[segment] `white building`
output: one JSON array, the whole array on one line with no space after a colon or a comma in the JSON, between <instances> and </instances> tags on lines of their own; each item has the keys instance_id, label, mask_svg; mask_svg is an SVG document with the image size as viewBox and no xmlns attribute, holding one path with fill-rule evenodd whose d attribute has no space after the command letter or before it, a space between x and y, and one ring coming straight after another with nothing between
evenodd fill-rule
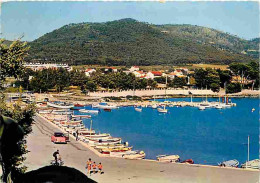
<instances>
[{"instance_id":1,"label":"white building","mask_svg":"<svg viewBox=\"0 0 260 183\"><path fill-rule=\"evenodd\" d=\"M72 67L67 64L58 64L46 63L48 64L44 63L43 64L41 63L25 63L24 66L25 68L29 68L35 71L46 69L54 69L63 68L69 71L72 71Z\"/></svg>"},{"instance_id":2,"label":"white building","mask_svg":"<svg viewBox=\"0 0 260 183\"><path fill-rule=\"evenodd\" d=\"M139 67L137 66L132 66L129 70L130 72L139 71Z\"/></svg>"},{"instance_id":3,"label":"white building","mask_svg":"<svg viewBox=\"0 0 260 183\"><path fill-rule=\"evenodd\" d=\"M85 71L85 75L88 77L90 77L91 74L97 71L94 69L89 68L91 69L86 69Z\"/></svg>"}]
</instances>

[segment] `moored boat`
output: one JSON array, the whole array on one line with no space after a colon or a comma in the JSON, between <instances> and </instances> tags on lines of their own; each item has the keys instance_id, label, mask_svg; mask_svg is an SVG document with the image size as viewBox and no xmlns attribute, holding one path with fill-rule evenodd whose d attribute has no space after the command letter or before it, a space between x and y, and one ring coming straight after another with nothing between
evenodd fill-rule
<instances>
[{"instance_id":1,"label":"moored boat","mask_svg":"<svg viewBox=\"0 0 260 183\"><path fill-rule=\"evenodd\" d=\"M194 161L192 159L188 159L183 161L180 163L190 164L194 164Z\"/></svg>"},{"instance_id":2,"label":"moored boat","mask_svg":"<svg viewBox=\"0 0 260 183\"><path fill-rule=\"evenodd\" d=\"M100 138L89 138L85 140L90 144L95 145L106 145L113 144L117 144L121 143L121 138L108 138L104 139Z\"/></svg>"},{"instance_id":3,"label":"moored boat","mask_svg":"<svg viewBox=\"0 0 260 183\"><path fill-rule=\"evenodd\" d=\"M135 111L140 112L142 112L142 108L135 107Z\"/></svg>"},{"instance_id":4,"label":"moored boat","mask_svg":"<svg viewBox=\"0 0 260 183\"><path fill-rule=\"evenodd\" d=\"M145 158L145 154L144 151L134 151L127 153L121 156L124 158L127 159L144 159Z\"/></svg>"},{"instance_id":5,"label":"moored boat","mask_svg":"<svg viewBox=\"0 0 260 183\"><path fill-rule=\"evenodd\" d=\"M56 103L58 102L55 103L47 102L47 105L51 107L63 109L69 109L74 107L74 105L63 103Z\"/></svg>"},{"instance_id":6,"label":"moored boat","mask_svg":"<svg viewBox=\"0 0 260 183\"><path fill-rule=\"evenodd\" d=\"M225 161L219 164L219 166L228 167L238 167L239 163L236 159L232 160Z\"/></svg>"},{"instance_id":7,"label":"moored boat","mask_svg":"<svg viewBox=\"0 0 260 183\"><path fill-rule=\"evenodd\" d=\"M91 115L72 115L72 118L91 118Z\"/></svg>"},{"instance_id":8,"label":"moored boat","mask_svg":"<svg viewBox=\"0 0 260 183\"><path fill-rule=\"evenodd\" d=\"M79 103L75 104L74 103L74 107L84 107L84 105L78 104Z\"/></svg>"},{"instance_id":9,"label":"moored boat","mask_svg":"<svg viewBox=\"0 0 260 183\"><path fill-rule=\"evenodd\" d=\"M204 106L199 106L199 108L198 106L199 110L205 110L207 108Z\"/></svg>"},{"instance_id":10,"label":"moored boat","mask_svg":"<svg viewBox=\"0 0 260 183\"><path fill-rule=\"evenodd\" d=\"M158 161L163 162L179 162L180 160L180 159L179 155L158 155L157 158Z\"/></svg>"},{"instance_id":11,"label":"moored boat","mask_svg":"<svg viewBox=\"0 0 260 183\"><path fill-rule=\"evenodd\" d=\"M254 159L256 160L252 160L245 163L240 166L243 168L258 169L260 170L260 160L258 159Z\"/></svg>"},{"instance_id":12,"label":"moored boat","mask_svg":"<svg viewBox=\"0 0 260 183\"><path fill-rule=\"evenodd\" d=\"M157 111L160 113L167 113L168 111L168 110L164 108L166 107L162 108L159 108L161 107L157 108Z\"/></svg>"},{"instance_id":13,"label":"moored boat","mask_svg":"<svg viewBox=\"0 0 260 183\"><path fill-rule=\"evenodd\" d=\"M101 111L97 110L92 110L80 109L79 112L84 113L92 113L97 114Z\"/></svg>"}]
</instances>

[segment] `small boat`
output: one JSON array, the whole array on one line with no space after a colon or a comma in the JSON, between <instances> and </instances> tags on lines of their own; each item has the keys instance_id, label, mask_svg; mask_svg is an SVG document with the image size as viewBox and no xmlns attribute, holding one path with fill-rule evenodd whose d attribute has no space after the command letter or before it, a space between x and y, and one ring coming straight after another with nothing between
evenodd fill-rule
<instances>
[{"instance_id":1,"label":"small boat","mask_svg":"<svg viewBox=\"0 0 260 183\"><path fill-rule=\"evenodd\" d=\"M219 164L219 166L228 167L238 167L239 163L236 159L232 160L225 161Z\"/></svg>"},{"instance_id":2,"label":"small boat","mask_svg":"<svg viewBox=\"0 0 260 183\"><path fill-rule=\"evenodd\" d=\"M252 112L256 111L255 110L255 108L252 108Z\"/></svg>"},{"instance_id":3,"label":"small boat","mask_svg":"<svg viewBox=\"0 0 260 183\"><path fill-rule=\"evenodd\" d=\"M179 162L180 160L180 159L179 155L158 155L157 158L158 161L163 162Z\"/></svg>"},{"instance_id":4,"label":"small boat","mask_svg":"<svg viewBox=\"0 0 260 183\"><path fill-rule=\"evenodd\" d=\"M90 134L78 133L81 134L82 138L89 139L89 138L94 139L106 139L111 138L110 134L105 133L101 134Z\"/></svg>"},{"instance_id":5,"label":"small boat","mask_svg":"<svg viewBox=\"0 0 260 183\"><path fill-rule=\"evenodd\" d=\"M108 138L104 139L100 138L89 138L85 140L90 144L95 145L105 145L116 144L121 143L121 138Z\"/></svg>"},{"instance_id":6,"label":"small boat","mask_svg":"<svg viewBox=\"0 0 260 183\"><path fill-rule=\"evenodd\" d=\"M69 109L74 107L74 105L72 105L64 103L56 103L58 102L55 103L47 102L47 105L51 107L63 109Z\"/></svg>"},{"instance_id":7,"label":"small boat","mask_svg":"<svg viewBox=\"0 0 260 183\"><path fill-rule=\"evenodd\" d=\"M199 106L199 108L198 106L199 110L205 110L207 108L204 106Z\"/></svg>"},{"instance_id":8,"label":"small boat","mask_svg":"<svg viewBox=\"0 0 260 183\"><path fill-rule=\"evenodd\" d=\"M99 149L99 153L100 152L103 154L110 154L112 152L124 152L128 151L132 149L132 147L119 147L115 148L107 148Z\"/></svg>"},{"instance_id":9,"label":"small boat","mask_svg":"<svg viewBox=\"0 0 260 183\"><path fill-rule=\"evenodd\" d=\"M91 118L91 115L72 115L72 118Z\"/></svg>"},{"instance_id":10,"label":"small boat","mask_svg":"<svg viewBox=\"0 0 260 183\"><path fill-rule=\"evenodd\" d=\"M167 113L168 112L167 108L166 110L164 105L164 108L157 108L157 111L160 113Z\"/></svg>"},{"instance_id":11,"label":"small boat","mask_svg":"<svg viewBox=\"0 0 260 183\"><path fill-rule=\"evenodd\" d=\"M106 103L100 103L97 105L92 105L92 108L108 109L116 109L119 108L115 105L109 105Z\"/></svg>"},{"instance_id":12,"label":"small boat","mask_svg":"<svg viewBox=\"0 0 260 183\"><path fill-rule=\"evenodd\" d=\"M123 158L128 159L144 159L145 157L145 155L144 151L139 151L141 152L137 151L132 151L132 152L124 154L125 155L122 155Z\"/></svg>"},{"instance_id":13,"label":"small boat","mask_svg":"<svg viewBox=\"0 0 260 183\"><path fill-rule=\"evenodd\" d=\"M80 109L79 112L84 113L92 113L97 114L101 111L97 110L92 110Z\"/></svg>"},{"instance_id":14,"label":"small boat","mask_svg":"<svg viewBox=\"0 0 260 183\"><path fill-rule=\"evenodd\" d=\"M183 161L180 163L193 164L194 164L194 161L192 159L188 159Z\"/></svg>"},{"instance_id":15,"label":"small boat","mask_svg":"<svg viewBox=\"0 0 260 183\"><path fill-rule=\"evenodd\" d=\"M151 107L154 109L158 108L157 107L156 103L155 105L154 103Z\"/></svg>"},{"instance_id":16,"label":"small boat","mask_svg":"<svg viewBox=\"0 0 260 183\"><path fill-rule=\"evenodd\" d=\"M140 112L142 112L142 108L135 107L135 111Z\"/></svg>"},{"instance_id":17,"label":"small boat","mask_svg":"<svg viewBox=\"0 0 260 183\"><path fill-rule=\"evenodd\" d=\"M221 105L217 104L215 106L216 109L222 109L223 107Z\"/></svg>"},{"instance_id":18,"label":"small boat","mask_svg":"<svg viewBox=\"0 0 260 183\"><path fill-rule=\"evenodd\" d=\"M102 109L107 112L111 112L111 109Z\"/></svg>"},{"instance_id":19,"label":"small boat","mask_svg":"<svg viewBox=\"0 0 260 183\"><path fill-rule=\"evenodd\" d=\"M258 159L254 159L256 160L252 160L245 163L240 166L243 168L258 169L260 169L260 160Z\"/></svg>"},{"instance_id":20,"label":"small boat","mask_svg":"<svg viewBox=\"0 0 260 183\"><path fill-rule=\"evenodd\" d=\"M75 104L74 103L74 107L84 107L84 105L78 104L79 103Z\"/></svg>"},{"instance_id":21,"label":"small boat","mask_svg":"<svg viewBox=\"0 0 260 183\"><path fill-rule=\"evenodd\" d=\"M126 147L126 145L122 144L111 144L109 145L97 145L93 148L97 149L110 148L119 148Z\"/></svg>"},{"instance_id":22,"label":"small boat","mask_svg":"<svg viewBox=\"0 0 260 183\"><path fill-rule=\"evenodd\" d=\"M53 111L51 110L39 110L39 112L37 113L42 114L49 114Z\"/></svg>"}]
</instances>

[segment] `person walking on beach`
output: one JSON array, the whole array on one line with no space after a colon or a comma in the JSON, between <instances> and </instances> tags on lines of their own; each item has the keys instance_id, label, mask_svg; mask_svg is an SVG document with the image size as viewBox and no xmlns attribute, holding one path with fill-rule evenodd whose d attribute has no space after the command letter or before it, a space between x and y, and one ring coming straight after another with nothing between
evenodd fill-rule
<instances>
[{"instance_id":1,"label":"person walking on beach","mask_svg":"<svg viewBox=\"0 0 260 183\"><path fill-rule=\"evenodd\" d=\"M94 162L92 166L93 171L94 175L97 171L96 170L97 166L95 162Z\"/></svg>"},{"instance_id":2,"label":"person walking on beach","mask_svg":"<svg viewBox=\"0 0 260 183\"><path fill-rule=\"evenodd\" d=\"M103 167L101 163L101 161L98 166L98 168L101 175L102 173L102 171Z\"/></svg>"}]
</instances>

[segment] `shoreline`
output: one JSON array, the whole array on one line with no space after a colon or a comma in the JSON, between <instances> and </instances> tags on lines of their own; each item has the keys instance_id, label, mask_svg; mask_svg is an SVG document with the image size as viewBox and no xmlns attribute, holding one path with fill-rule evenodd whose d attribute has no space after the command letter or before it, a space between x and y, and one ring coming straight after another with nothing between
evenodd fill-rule
<instances>
[{"instance_id":1,"label":"shoreline","mask_svg":"<svg viewBox=\"0 0 260 183\"><path fill-rule=\"evenodd\" d=\"M211 165L195 164L176 163L175 163L172 164L174 164L190 166L199 167L217 168L224 169L222 168L228 169L244 171L252 171L256 172L260 171L260 170L256 169L249 169L241 168L227 167L223 167ZM125 158L115 157L111 157L108 155L102 154L98 152L98 151L87 144L79 140L76 142L78 142L82 145L90 150L98 156L100 157L116 159L123 159ZM53 126L57 128L64 133L69 133L67 132L56 125L44 117L40 114L36 113L36 117L37 116L41 118ZM152 159L139 159L140 161L157 162L157 163L170 164L167 162L160 162L156 160ZM76 138L71 134L69 134L70 139L76 140Z\"/></svg>"},{"instance_id":2,"label":"shoreline","mask_svg":"<svg viewBox=\"0 0 260 183\"><path fill-rule=\"evenodd\" d=\"M64 166L72 167L75 168L83 173L93 180L102 183L117 183L126 182L130 183L143 182L156 183L161 182L166 183L179 182L192 183L196 182L205 183L211 182L215 183L244 182L257 182L259 179L259 170L254 170L222 167L202 165L191 165L176 163L165 163L147 159L142 161L117 158L112 158L100 157L98 156L88 148L72 138L68 144L54 144L50 142L50 137L54 132L59 130L55 125L51 125L47 120L35 116L35 121L32 127L33 131L26 137L29 153L26 154L26 158L24 165L28 167L28 171L34 170L50 164L50 162L53 158L52 153L59 148L62 158L65 162ZM90 158L98 163L102 162L105 174L91 174L93 175L86 174L85 163Z\"/></svg>"}]
</instances>

